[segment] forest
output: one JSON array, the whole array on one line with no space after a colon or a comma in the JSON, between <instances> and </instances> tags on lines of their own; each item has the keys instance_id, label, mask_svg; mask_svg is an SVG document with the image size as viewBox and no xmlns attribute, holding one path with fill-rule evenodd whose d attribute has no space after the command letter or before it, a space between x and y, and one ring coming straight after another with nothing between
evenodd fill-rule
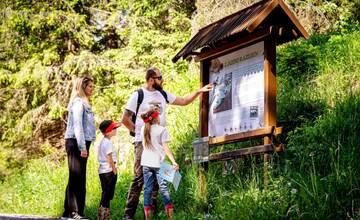
<instances>
[{"instance_id":1,"label":"forest","mask_svg":"<svg viewBox=\"0 0 360 220\"><path fill-rule=\"evenodd\" d=\"M164 88L177 96L186 96L200 87L200 76L199 63L189 59L174 63L170 60L202 27L260 1L256 0L75 0L5 0L0 3L0 213L37 215L60 217L63 211L64 196L68 175L64 138L67 116L67 110L73 79L88 73L94 79L95 89L91 102L97 126L104 119L120 120L130 94L145 83L144 74L147 68L155 66L161 70L165 83ZM208 172L204 172L192 159L192 142L199 137L199 100L185 107L171 106L167 107L167 127L172 138L170 146L180 166L182 178L178 191L169 186L175 206L174 219L360 219L360 144L360 0L284 0L310 35L309 40L301 39L277 46L277 125L283 127L281 139L286 151L271 156L267 185L263 182L263 160L258 156L234 159L235 169L228 171L222 162L210 163ZM134 151L133 140L123 125L114 140L120 164L115 194L111 204L111 219L122 219L128 189L133 176ZM92 218L96 218L101 192L95 148L102 135L98 130L96 143L92 145L87 169L87 191L85 213ZM253 145L257 141L221 146L217 150ZM143 215L142 196L135 216L140 219ZM156 219L167 219L162 206Z\"/></svg>"}]
</instances>

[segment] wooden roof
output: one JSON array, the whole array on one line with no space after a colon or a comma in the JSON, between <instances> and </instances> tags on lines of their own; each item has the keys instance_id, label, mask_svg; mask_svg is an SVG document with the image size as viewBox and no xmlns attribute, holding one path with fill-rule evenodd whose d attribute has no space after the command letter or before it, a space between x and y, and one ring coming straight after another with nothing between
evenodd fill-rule
<instances>
[{"instance_id":1,"label":"wooden roof","mask_svg":"<svg viewBox=\"0 0 360 220\"><path fill-rule=\"evenodd\" d=\"M184 59L192 54L200 54L196 50L206 47L213 49L218 47L227 42L230 42L248 35L258 30L262 30L271 26L275 26L282 30L281 31L276 38L277 44L283 43L302 37L307 39L309 35L283 0L264 0L250 6L226 17L206 26L199 30L197 34L175 55L172 61L175 62L182 57Z\"/></svg>"}]
</instances>

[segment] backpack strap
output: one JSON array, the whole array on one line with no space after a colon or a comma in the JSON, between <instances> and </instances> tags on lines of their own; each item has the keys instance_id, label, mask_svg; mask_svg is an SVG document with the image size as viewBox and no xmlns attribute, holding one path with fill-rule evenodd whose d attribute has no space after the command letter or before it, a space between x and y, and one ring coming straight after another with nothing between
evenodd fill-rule
<instances>
[{"instance_id":1,"label":"backpack strap","mask_svg":"<svg viewBox=\"0 0 360 220\"><path fill-rule=\"evenodd\" d=\"M138 95L137 104L135 115L135 119L136 118L138 113L139 107L142 102L144 98L144 93L142 89L141 88L137 90Z\"/></svg>"},{"instance_id":2,"label":"backpack strap","mask_svg":"<svg viewBox=\"0 0 360 220\"><path fill-rule=\"evenodd\" d=\"M132 115L131 120L135 125L137 115L138 113L139 107L142 102L144 97L144 93L142 89L141 88L137 90L138 95L137 104L136 110L135 114ZM133 136L135 136L135 132L131 131L130 130L130 135Z\"/></svg>"},{"instance_id":3,"label":"backpack strap","mask_svg":"<svg viewBox=\"0 0 360 220\"><path fill-rule=\"evenodd\" d=\"M136 111L134 116L135 120L133 120L134 124L138 113L139 107L141 104L144 98L144 92L141 88L137 90L138 95L137 104ZM169 103L167 96L167 93L163 90L158 90L162 95L164 98L167 104L168 103Z\"/></svg>"},{"instance_id":4,"label":"backpack strap","mask_svg":"<svg viewBox=\"0 0 360 220\"><path fill-rule=\"evenodd\" d=\"M167 94L163 89L159 90L158 90L162 95L164 98L167 104L168 103L169 103L168 99Z\"/></svg>"}]
</instances>

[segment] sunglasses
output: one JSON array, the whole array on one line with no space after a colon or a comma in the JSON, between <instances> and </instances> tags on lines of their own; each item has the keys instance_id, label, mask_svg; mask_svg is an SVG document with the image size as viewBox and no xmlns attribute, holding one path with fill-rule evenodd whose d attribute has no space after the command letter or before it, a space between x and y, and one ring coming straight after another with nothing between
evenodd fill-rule
<instances>
[{"instance_id":1,"label":"sunglasses","mask_svg":"<svg viewBox=\"0 0 360 220\"><path fill-rule=\"evenodd\" d=\"M154 79L162 80L162 75L155 77L151 77Z\"/></svg>"}]
</instances>

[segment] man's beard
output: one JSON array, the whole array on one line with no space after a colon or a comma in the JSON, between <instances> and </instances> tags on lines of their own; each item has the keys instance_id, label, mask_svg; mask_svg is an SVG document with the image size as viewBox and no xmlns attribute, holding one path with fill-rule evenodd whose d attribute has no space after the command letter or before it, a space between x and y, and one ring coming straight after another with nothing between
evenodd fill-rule
<instances>
[{"instance_id":1,"label":"man's beard","mask_svg":"<svg viewBox=\"0 0 360 220\"><path fill-rule=\"evenodd\" d=\"M162 90L163 88L162 83L160 84L156 82L154 82L153 87L154 89L158 90Z\"/></svg>"}]
</instances>

